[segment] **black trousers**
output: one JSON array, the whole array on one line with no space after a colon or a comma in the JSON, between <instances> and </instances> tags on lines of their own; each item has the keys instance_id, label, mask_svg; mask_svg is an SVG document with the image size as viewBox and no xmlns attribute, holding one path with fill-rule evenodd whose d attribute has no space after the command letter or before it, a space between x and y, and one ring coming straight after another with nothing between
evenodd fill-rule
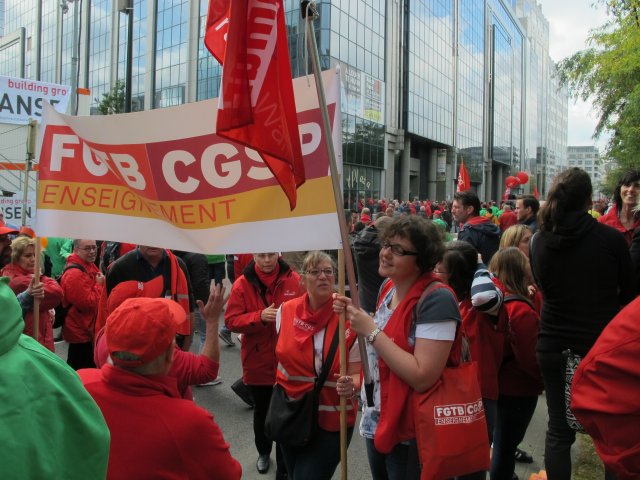
<instances>
[{"instance_id":1,"label":"black trousers","mask_svg":"<svg viewBox=\"0 0 640 480\"><path fill-rule=\"evenodd\" d=\"M253 395L254 401L254 410L253 423L255 444L258 452L261 455L271 453L273 444L272 440L267 437L264 432L264 426L269 405L273 389L273 386L264 386L248 385ZM276 461L277 471L286 472L286 468L279 445L276 443Z\"/></svg>"},{"instance_id":2,"label":"black trousers","mask_svg":"<svg viewBox=\"0 0 640 480\"><path fill-rule=\"evenodd\" d=\"M68 346L68 351L67 364L75 370L86 368L96 368L93 357L94 357L93 341L83 343L70 343Z\"/></svg>"}]
</instances>

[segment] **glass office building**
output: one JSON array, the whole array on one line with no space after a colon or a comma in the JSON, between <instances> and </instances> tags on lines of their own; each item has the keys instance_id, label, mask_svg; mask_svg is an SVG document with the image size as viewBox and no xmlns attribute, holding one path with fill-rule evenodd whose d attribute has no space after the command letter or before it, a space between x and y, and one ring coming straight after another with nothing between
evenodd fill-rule
<instances>
[{"instance_id":1,"label":"glass office building","mask_svg":"<svg viewBox=\"0 0 640 480\"><path fill-rule=\"evenodd\" d=\"M340 67L343 97L343 149L345 206L353 206L360 198L428 198L441 200L453 196L458 168L463 160L470 173L473 186L484 199L501 197L505 177L521 170L529 172L538 188L543 194L566 153L567 95L553 80L554 67L548 55L548 25L534 0L320 0L318 4L320 16L315 25L322 68ZM74 1L0 0L4 5L0 57L0 74L68 84L76 74L79 86L91 89L92 114L102 97L120 80L125 81L127 43L133 42L132 110L155 109L218 96L221 68L203 46L208 0L132 0L132 14L117 10L124 2L109 0ZM284 0L293 76L300 76L311 70L305 52L304 27L298 0ZM78 45L79 66L73 73L73 46ZM77 8L78 27L73 26ZM129 21L133 32L129 40Z\"/></svg>"}]
</instances>

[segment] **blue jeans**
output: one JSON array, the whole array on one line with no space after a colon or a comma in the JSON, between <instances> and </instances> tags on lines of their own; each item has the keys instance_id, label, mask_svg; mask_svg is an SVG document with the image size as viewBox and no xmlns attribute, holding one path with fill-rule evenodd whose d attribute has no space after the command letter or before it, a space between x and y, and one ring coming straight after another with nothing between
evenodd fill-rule
<instances>
[{"instance_id":1,"label":"blue jeans","mask_svg":"<svg viewBox=\"0 0 640 480\"><path fill-rule=\"evenodd\" d=\"M330 480L340 462L340 432L331 432L318 428L308 445L301 447L292 447L284 445L280 445L287 471L289 480ZM350 443L353 432L353 427L347 429L347 443Z\"/></svg>"},{"instance_id":2,"label":"blue jeans","mask_svg":"<svg viewBox=\"0 0 640 480\"><path fill-rule=\"evenodd\" d=\"M368 459L372 475L372 480L418 480L420 477L420 471L417 448L415 440L407 444L397 444L390 453L386 454L381 453L376 450L373 439L366 438L366 443Z\"/></svg>"},{"instance_id":3,"label":"blue jeans","mask_svg":"<svg viewBox=\"0 0 640 480\"><path fill-rule=\"evenodd\" d=\"M205 342L206 336L206 323L198 307L194 310L195 320L196 326L200 340L198 349L198 353L201 353L203 347Z\"/></svg>"},{"instance_id":4,"label":"blue jeans","mask_svg":"<svg viewBox=\"0 0 640 480\"><path fill-rule=\"evenodd\" d=\"M515 452L518 445L523 439L537 404L538 396L511 396L501 395L498 400L497 417L494 433L493 444L493 450L491 462L491 480L511 480L515 467Z\"/></svg>"}]
</instances>

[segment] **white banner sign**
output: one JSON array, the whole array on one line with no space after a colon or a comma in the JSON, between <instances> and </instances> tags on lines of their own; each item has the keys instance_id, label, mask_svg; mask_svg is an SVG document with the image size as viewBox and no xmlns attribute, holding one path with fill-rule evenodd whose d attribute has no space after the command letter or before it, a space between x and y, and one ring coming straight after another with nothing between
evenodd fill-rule
<instances>
[{"instance_id":1,"label":"white banner sign","mask_svg":"<svg viewBox=\"0 0 640 480\"><path fill-rule=\"evenodd\" d=\"M258 153L215 134L217 99L150 111L108 116L73 117L59 114L47 106L40 134L41 150L38 192L38 216L35 230L39 235L119 241L205 253L231 254L340 248L340 237L326 146L314 82L303 77L293 81L306 181L298 190L297 207L291 212L287 198ZM339 79L335 72L323 72L335 151L341 153L341 135Z\"/></svg>"},{"instance_id":2,"label":"white banner sign","mask_svg":"<svg viewBox=\"0 0 640 480\"><path fill-rule=\"evenodd\" d=\"M24 79L0 76L0 123L27 124L31 118L39 122L43 113L44 103L48 102L60 113L66 112L71 93L71 88L67 86Z\"/></svg>"}]
</instances>

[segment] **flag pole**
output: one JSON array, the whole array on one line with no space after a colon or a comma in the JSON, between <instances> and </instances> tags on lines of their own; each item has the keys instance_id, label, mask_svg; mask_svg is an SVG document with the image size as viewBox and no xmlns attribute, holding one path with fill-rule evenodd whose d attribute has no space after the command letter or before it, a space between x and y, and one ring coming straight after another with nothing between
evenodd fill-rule
<instances>
[{"instance_id":1,"label":"flag pole","mask_svg":"<svg viewBox=\"0 0 640 480\"><path fill-rule=\"evenodd\" d=\"M34 285L40 283L41 255L41 237L35 237L35 252L34 279ZM33 338L38 342L39 334L39 316L40 298L33 298Z\"/></svg>"},{"instance_id":2,"label":"flag pole","mask_svg":"<svg viewBox=\"0 0 640 480\"><path fill-rule=\"evenodd\" d=\"M329 156L329 162L334 196L338 217L342 246L352 302L355 308L359 308L359 302L352 256L345 217L340 211L342 203L340 180L338 172L335 152L332 137L319 57L313 21L319 17L315 1L302 0L300 6L302 17L305 21L308 32L308 49L311 57L320 109L322 116L325 142ZM372 404L373 385L370 375L366 351L365 340L362 336L358 336L358 340L362 365L363 375L368 405ZM346 465L346 444L344 451L345 458L340 460ZM341 344L341 351L346 347Z\"/></svg>"}]
</instances>

